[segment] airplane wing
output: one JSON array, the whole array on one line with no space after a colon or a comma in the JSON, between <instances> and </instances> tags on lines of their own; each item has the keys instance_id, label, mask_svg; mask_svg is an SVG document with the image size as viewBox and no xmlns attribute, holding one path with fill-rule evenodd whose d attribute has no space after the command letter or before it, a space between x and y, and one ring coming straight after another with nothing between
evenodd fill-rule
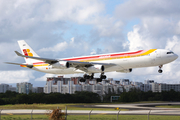
<instances>
[{"instance_id":1,"label":"airplane wing","mask_svg":"<svg viewBox=\"0 0 180 120\"><path fill-rule=\"evenodd\" d=\"M33 66L34 65L30 65L21 63L17 63L5 62L6 64L10 64L19 65L23 67L24 66L25 67L32 68Z\"/></svg>"},{"instance_id":2,"label":"airplane wing","mask_svg":"<svg viewBox=\"0 0 180 120\"><path fill-rule=\"evenodd\" d=\"M102 63L90 62L86 62L72 61L68 61L69 62L71 67L74 67L80 69L78 68L85 67L89 67L95 65L102 65L106 67L106 68L109 67L115 66L117 64L109 63ZM14 52L19 56L24 57L25 57L33 59L41 60L45 62L46 63L53 64L60 61L67 61L67 60L52 59L46 58L37 57L27 56L23 55L17 51Z\"/></svg>"}]
</instances>

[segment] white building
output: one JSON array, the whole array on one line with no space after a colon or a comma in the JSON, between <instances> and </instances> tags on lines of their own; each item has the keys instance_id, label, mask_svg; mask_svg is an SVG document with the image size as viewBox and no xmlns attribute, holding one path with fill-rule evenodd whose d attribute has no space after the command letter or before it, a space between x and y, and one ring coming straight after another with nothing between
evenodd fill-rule
<instances>
[{"instance_id":1,"label":"white building","mask_svg":"<svg viewBox=\"0 0 180 120\"><path fill-rule=\"evenodd\" d=\"M173 84L159 83L152 83L152 91L155 92L169 91L172 89L173 90L177 92L180 92L180 84Z\"/></svg>"},{"instance_id":2,"label":"white building","mask_svg":"<svg viewBox=\"0 0 180 120\"><path fill-rule=\"evenodd\" d=\"M30 83L24 82L20 83L17 83L16 92L21 93L29 94L29 92L33 92L33 87L31 86L34 86Z\"/></svg>"},{"instance_id":3,"label":"white building","mask_svg":"<svg viewBox=\"0 0 180 120\"><path fill-rule=\"evenodd\" d=\"M154 80L145 80L144 85L144 90L143 91L145 92L152 91L152 85L154 82Z\"/></svg>"},{"instance_id":4,"label":"white building","mask_svg":"<svg viewBox=\"0 0 180 120\"><path fill-rule=\"evenodd\" d=\"M61 76L57 76L59 77L55 77L47 78L46 86L45 84L44 88L44 92L46 93L57 92L65 94L66 93L72 94L76 92L74 91L87 91L96 93L100 95L104 95L104 94L109 92L109 89L111 93L112 92L114 91L115 93L122 92L123 90L123 85L119 84L121 82L119 81L114 81L113 79L105 80L101 81L103 82L98 83L97 84L96 79L92 80L93 81L86 80L86 82L80 82L78 81L82 78L78 77L72 78L64 78Z\"/></svg>"},{"instance_id":5,"label":"white building","mask_svg":"<svg viewBox=\"0 0 180 120\"><path fill-rule=\"evenodd\" d=\"M47 80L46 85L44 87L44 92L46 93L57 92L65 94L66 93L72 94L76 92L74 91L81 91L81 85L79 85L79 81L80 77L75 77L77 78L72 77L71 79L69 78L63 78L63 76L59 76L57 77L48 77Z\"/></svg>"},{"instance_id":6,"label":"white building","mask_svg":"<svg viewBox=\"0 0 180 120\"><path fill-rule=\"evenodd\" d=\"M9 91L9 85L7 84L0 84L0 93L5 93L8 89Z\"/></svg>"}]
</instances>

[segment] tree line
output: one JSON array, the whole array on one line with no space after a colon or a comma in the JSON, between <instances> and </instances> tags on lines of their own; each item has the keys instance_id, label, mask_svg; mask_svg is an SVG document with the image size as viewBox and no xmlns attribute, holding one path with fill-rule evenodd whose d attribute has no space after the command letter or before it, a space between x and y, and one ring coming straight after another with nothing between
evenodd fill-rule
<instances>
[{"instance_id":1,"label":"tree line","mask_svg":"<svg viewBox=\"0 0 180 120\"><path fill-rule=\"evenodd\" d=\"M110 102L111 95L112 96L120 96L118 101L115 102L130 102L149 101L180 101L180 92L177 92L173 90L168 91L156 92L149 91L147 92L140 91L139 89L132 89L128 92L118 92L118 95L116 91L112 90L113 91L110 90L102 96L103 98L103 100L101 100L101 97L96 93L85 91L77 91L73 94L51 93L48 94L44 93L32 93L26 94L9 91L6 91L6 93L0 93L0 105L11 104L26 104L41 103L46 104L65 103L91 103Z\"/></svg>"},{"instance_id":2,"label":"tree line","mask_svg":"<svg viewBox=\"0 0 180 120\"><path fill-rule=\"evenodd\" d=\"M101 102L100 96L96 93L86 91L76 92L74 94L70 94L54 93L47 94L45 93L32 93L26 94L9 91L6 91L6 93L0 93L0 105L11 104L25 104L42 103L47 104L64 103L97 103Z\"/></svg>"}]
</instances>

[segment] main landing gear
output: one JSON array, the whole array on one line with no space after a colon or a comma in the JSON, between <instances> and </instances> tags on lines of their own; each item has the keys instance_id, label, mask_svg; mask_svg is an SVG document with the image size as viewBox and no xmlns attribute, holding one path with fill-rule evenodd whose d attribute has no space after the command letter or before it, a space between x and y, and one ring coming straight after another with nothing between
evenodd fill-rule
<instances>
[{"instance_id":1,"label":"main landing gear","mask_svg":"<svg viewBox=\"0 0 180 120\"><path fill-rule=\"evenodd\" d=\"M159 68L158 72L161 73L164 71L161 69L163 66L164 65L160 65Z\"/></svg>"},{"instance_id":2,"label":"main landing gear","mask_svg":"<svg viewBox=\"0 0 180 120\"><path fill-rule=\"evenodd\" d=\"M102 82L102 79L106 79L106 75L104 75L104 71L102 74L101 72L100 78L95 79L98 81L96 82Z\"/></svg>"},{"instance_id":3,"label":"main landing gear","mask_svg":"<svg viewBox=\"0 0 180 120\"><path fill-rule=\"evenodd\" d=\"M90 75L85 74L84 73L83 78L80 79L80 82L85 82L87 78L88 79L93 79L94 77L94 73L93 73Z\"/></svg>"},{"instance_id":4,"label":"main landing gear","mask_svg":"<svg viewBox=\"0 0 180 120\"><path fill-rule=\"evenodd\" d=\"M91 81L94 77L94 73L93 73L90 75L84 74L83 78L80 79L80 82L85 82L87 78L88 79L91 79ZM102 74L101 72L100 78L95 79L98 81L96 82L102 82L102 79L106 79L106 75L104 75L104 71Z\"/></svg>"}]
</instances>

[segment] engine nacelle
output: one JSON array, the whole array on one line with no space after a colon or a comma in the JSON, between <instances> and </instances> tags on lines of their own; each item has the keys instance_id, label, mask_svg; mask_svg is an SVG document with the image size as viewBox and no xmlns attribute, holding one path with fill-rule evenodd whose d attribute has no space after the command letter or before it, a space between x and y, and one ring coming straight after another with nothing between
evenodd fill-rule
<instances>
[{"instance_id":1,"label":"engine nacelle","mask_svg":"<svg viewBox=\"0 0 180 120\"><path fill-rule=\"evenodd\" d=\"M87 68L88 72L93 72L91 73L98 72L103 72L105 69L103 65L93 65L95 66L91 66Z\"/></svg>"},{"instance_id":2,"label":"engine nacelle","mask_svg":"<svg viewBox=\"0 0 180 120\"><path fill-rule=\"evenodd\" d=\"M69 68L70 64L69 66L69 62L65 61L60 61L51 65L53 69L54 68L58 68L63 69Z\"/></svg>"},{"instance_id":3,"label":"engine nacelle","mask_svg":"<svg viewBox=\"0 0 180 120\"><path fill-rule=\"evenodd\" d=\"M132 68L128 69L127 69L116 71L117 72L129 73L132 72Z\"/></svg>"}]
</instances>

